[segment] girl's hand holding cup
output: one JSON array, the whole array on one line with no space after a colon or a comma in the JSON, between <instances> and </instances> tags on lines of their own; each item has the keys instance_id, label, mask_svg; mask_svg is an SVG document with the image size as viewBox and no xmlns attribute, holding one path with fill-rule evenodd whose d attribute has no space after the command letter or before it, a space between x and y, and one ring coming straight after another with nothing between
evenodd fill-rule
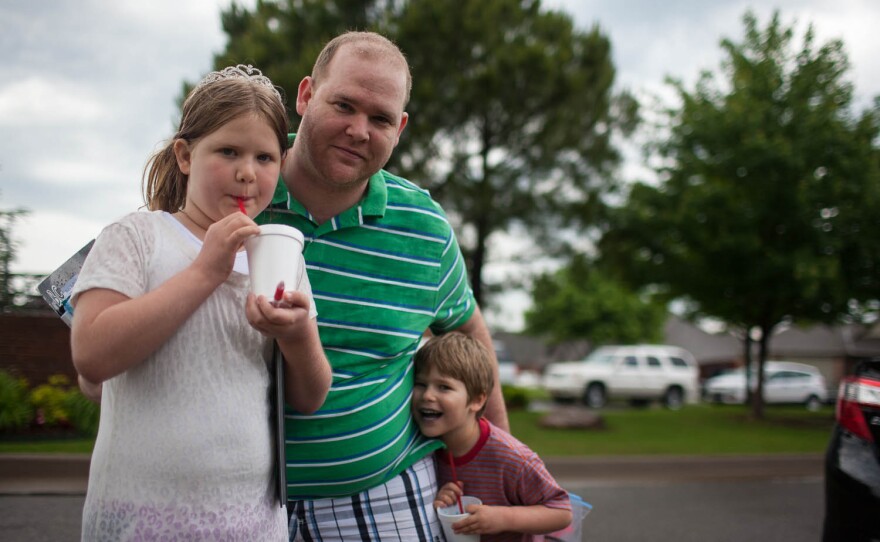
<instances>
[{"instance_id":1,"label":"girl's hand holding cup","mask_svg":"<svg viewBox=\"0 0 880 542\"><path fill-rule=\"evenodd\" d=\"M233 213L210 225L206 231L202 248L192 265L197 268L213 283L218 285L227 279L232 271L234 265L236 253L241 249L247 239L260 233L259 226L246 215L239 213Z\"/></svg>"},{"instance_id":2,"label":"girl's hand holding cup","mask_svg":"<svg viewBox=\"0 0 880 542\"><path fill-rule=\"evenodd\" d=\"M265 335L281 340L296 341L302 339L308 331L310 304L308 297L301 292L293 290L286 290L278 301L268 299L262 295L258 296L253 293L249 293L246 308L246 315L249 322L253 327Z\"/></svg>"}]
</instances>

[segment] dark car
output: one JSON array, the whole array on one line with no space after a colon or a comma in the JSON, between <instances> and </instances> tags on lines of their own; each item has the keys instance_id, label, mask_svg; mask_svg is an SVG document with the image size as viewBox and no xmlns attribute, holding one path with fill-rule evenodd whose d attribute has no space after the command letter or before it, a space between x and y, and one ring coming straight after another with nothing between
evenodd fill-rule
<instances>
[{"instance_id":1,"label":"dark car","mask_svg":"<svg viewBox=\"0 0 880 542\"><path fill-rule=\"evenodd\" d=\"M880 359L863 362L857 366L854 375L846 377L841 381L836 410L836 421L826 456L825 467L825 513L823 542L841 542L880 541Z\"/></svg>"}]
</instances>

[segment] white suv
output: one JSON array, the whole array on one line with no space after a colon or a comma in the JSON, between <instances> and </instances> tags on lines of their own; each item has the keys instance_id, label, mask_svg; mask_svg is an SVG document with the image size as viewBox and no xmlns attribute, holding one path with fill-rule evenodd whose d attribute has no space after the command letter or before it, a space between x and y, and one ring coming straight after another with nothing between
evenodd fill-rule
<instances>
[{"instance_id":1,"label":"white suv","mask_svg":"<svg viewBox=\"0 0 880 542\"><path fill-rule=\"evenodd\" d=\"M597 349L581 361L551 363L544 370L543 386L555 400L580 399L589 407L596 408L604 406L609 398L622 398L637 402L660 400L670 409L678 409L686 402L690 403L698 401L699 371L694 357L687 351L678 347L661 345L636 345L632 346L608 346Z\"/></svg>"}]
</instances>

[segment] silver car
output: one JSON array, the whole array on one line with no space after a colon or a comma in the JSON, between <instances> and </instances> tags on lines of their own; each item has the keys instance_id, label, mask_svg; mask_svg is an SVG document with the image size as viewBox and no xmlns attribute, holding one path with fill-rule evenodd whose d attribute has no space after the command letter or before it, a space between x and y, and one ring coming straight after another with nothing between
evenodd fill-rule
<instances>
[{"instance_id":1,"label":"silver car","mask_svg":"<svg viewBox=\"0 0 880 542\"><path fill-rule=\"evenodd\" d=\"M764 401L768 404L802 404L811 410L817 410L828 400L828 392L825 379L816 367L802 363L778 361L766 361L764 371ZM733 404L743 404L746 398L746 376L744 368L739 368L706 380L704 387L704 398L711 402ZM752 390L756 389L757 381L753 373L750 380Z\"/></svg>"}]
</instances>

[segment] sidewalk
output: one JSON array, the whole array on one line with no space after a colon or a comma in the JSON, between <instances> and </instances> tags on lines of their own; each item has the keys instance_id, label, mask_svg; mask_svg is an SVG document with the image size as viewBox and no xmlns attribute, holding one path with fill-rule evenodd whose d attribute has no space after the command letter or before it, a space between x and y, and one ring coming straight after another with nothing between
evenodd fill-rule
<instances>
[{"instance_id":1,"label":"sidewalk","mask_svg":"<svg viewBox=\"0 0 880 542\"><path fill-rule=\"evenodd\" d=\"M803 479L823 476L823 454L774 454L770 455L674 456L604 456L582 457L544 457L548 469L562 486L618 485L637 483L673 483L759 479ZM86 454L0 454L0 495L84 495L87 487L90 455Z\"/></svg>"},{"instance_id":2,"label":"sidewalk","mask_svg":"<svg viewBox=\"0 0 880 542\"><path fill-rule=\"evenodd\" d=\"M730 455L704 456L666 456L662 455L640 456L556 457L544 458L547 468L561 485L618 485L638 483L676 483L743 480L754 479L791 479L822 478L823 474L824 453L806 454Z\"/></svg>"},{"instance_id":3,"label":"sidewalk","mask_svg":"<svg viewBox=\"0 0 880 542\"><path fill-rule=\"evenodd\" d=\"M52 454L0 454L0 495L21 495L25 494L42 495L84 495L87 489L90 454Z\"/></svg>"}]
</instances>

